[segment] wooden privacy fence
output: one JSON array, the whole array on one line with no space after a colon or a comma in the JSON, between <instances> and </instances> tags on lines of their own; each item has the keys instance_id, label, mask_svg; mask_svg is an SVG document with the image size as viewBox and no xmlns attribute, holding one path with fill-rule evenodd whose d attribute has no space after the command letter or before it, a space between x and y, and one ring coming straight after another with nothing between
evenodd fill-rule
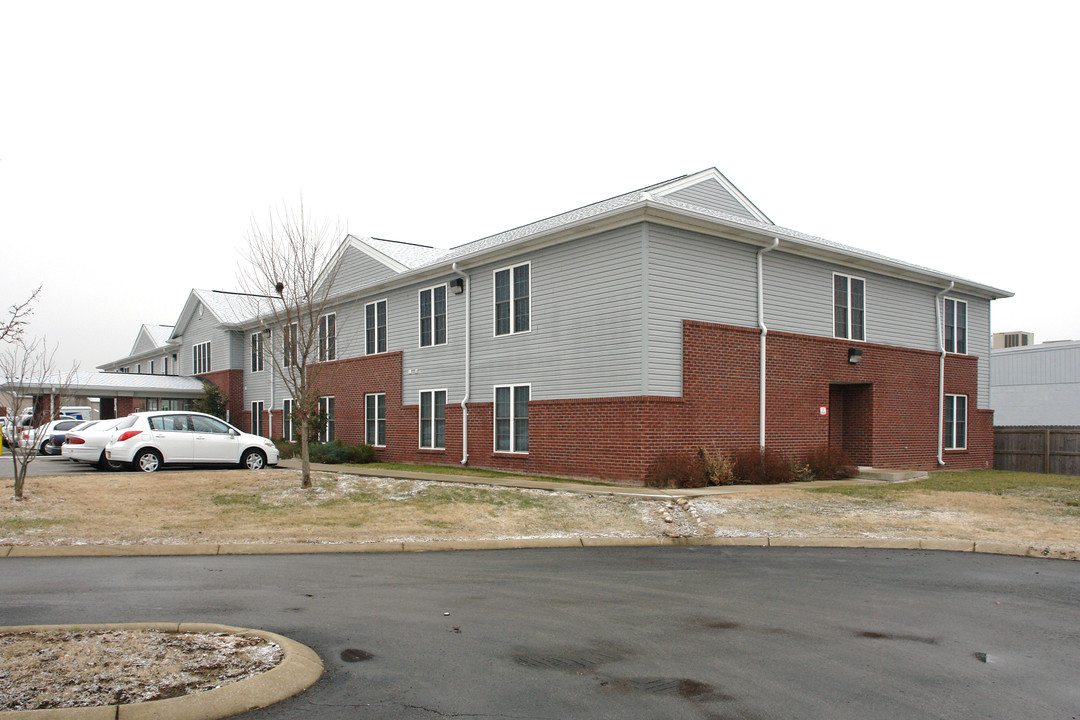
<instances>
[{"instance_id":1,"label":"wooden privacy fence","mask_svg":"<svg viewBox=\"0 0 1080 720\"><path fill-rule=\"evenodd\" d=\"M994 469L1069 475L1080 475L1080 427L1026 427L995 427L994 432Z\"/></svg>"}]
</instances>

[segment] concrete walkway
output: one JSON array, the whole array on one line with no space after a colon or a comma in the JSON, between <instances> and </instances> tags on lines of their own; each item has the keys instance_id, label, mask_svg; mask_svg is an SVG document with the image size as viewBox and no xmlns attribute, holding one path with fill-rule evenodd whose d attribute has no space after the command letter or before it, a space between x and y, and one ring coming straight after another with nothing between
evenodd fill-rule
<instances>
[{"instance_id":1,"label":"concrete walkway","mask_svg":"<svg viewBox=\"0 0 1080 720\"><path fill-rule=\"evenodd\" d=\"M786 483L771 485L736 485L681 489L670 489L624 485L599 485L570 481L556 481L523 476L488 477L459 474L371 468L361 465L344 465L311 463L312 471L358 476L431 481L514 488L536 489L595 495L626 496L661 499L707 497L721 495L789 489L806 489L839 486L878 485L908 481L927 476L924 472L898 470L878 470L870 468L860 468L860 475L853 479ZM300 460L281 460L278 467L299 470L301 465Z\"/></svg>"}]
</instances>

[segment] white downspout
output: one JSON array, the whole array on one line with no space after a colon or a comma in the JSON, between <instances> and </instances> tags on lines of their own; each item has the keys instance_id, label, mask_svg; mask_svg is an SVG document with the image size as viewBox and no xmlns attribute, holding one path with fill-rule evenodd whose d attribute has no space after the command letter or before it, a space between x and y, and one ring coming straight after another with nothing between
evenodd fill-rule
<instances>
[{"instance_id":1,"label":"white downspout","mask_svg":"<svg viewBox=\"0 0 1080 720\"><path fill-rule=\"evenodd\" d=\"M762 450L765 446L766 426L766 343L767 329L764 319L763 276L763 254L777 248L781 240L776 236L771 246L761 248L757 254L757 284L758 322L760 330L759 371L759 445Z\"/></svg>"},{"instance_id":2,"label":"white downspout","mask_svg":"<svg viewBox=\"0 0 1080 720\"><path fill-rule=\"evenodd\" d=\"M464 280L465 286L465 351L464 374L465 392L460 404L462 411L462 454L461 465L467 465L469 456L468 451L468 402L470 397L471 379L471 289L470 276L458 269L458 265L455 261L452 265L452 270Z\"/></svg>"},{"instance_id":3,"label":"white downspout","mask_svg":"<svg viewBox=\"0 0 1080 720\"><path fill-rule=\"evenodd\" d=\"M942 297L954 288L955 283L951 280L949 286L935 295L935 307L939 339L939 347L940 351L939 364L939 416L938 429L937 460L938 466L944 466L943 453L944 398L944 376L946 352L944 333L944 321L942 315Z\"/></svg>"}]
</instances>

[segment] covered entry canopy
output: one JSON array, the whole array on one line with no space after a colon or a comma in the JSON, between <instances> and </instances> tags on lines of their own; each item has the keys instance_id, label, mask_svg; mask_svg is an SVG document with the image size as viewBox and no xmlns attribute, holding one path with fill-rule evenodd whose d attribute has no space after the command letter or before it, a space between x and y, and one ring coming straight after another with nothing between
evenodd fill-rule
<instances>
[{"instance_id":1,"label":"covered entry canopy","mask_svg":"<svg viewBox=\"0 0 1080 720\"><path fill-rule=\"evenodd\" d=\"M5 380L0 386L0 390L6 394L19 393L37 398L50 398L97 397L101 399L101 417L105 418L128 414L137 408L144 408L149 400L170 400L189 401L201 396L204 391L203 382L197 378L165 375L94 372L78 372L71 375L56 375L39 379ZM42 409L48 413L47 401Z\"/></svg>"}]
</instances>

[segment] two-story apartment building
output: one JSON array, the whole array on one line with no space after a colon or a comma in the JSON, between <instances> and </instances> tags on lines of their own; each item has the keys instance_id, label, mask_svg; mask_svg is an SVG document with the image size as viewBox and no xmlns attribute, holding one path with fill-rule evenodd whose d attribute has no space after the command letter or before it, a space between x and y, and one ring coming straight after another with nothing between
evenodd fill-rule
<instances>
[{"instance_id":1,"label":"two-story apartment building","mask_svg":"<svg viewBox=\"0 0 1080 720\"><path fill-rule=\"evenodd\" d=\"M711 169L644 188L447 250L349 235L333 257L337 267L332 298L319 330L326 339L319 376L329 422L323 436L375 445L381 459L481 466L548 474L641 480L662 451L703 446L724 451L765 445L793 455L826 443L844 448L859 464L886 467L991 467L993 413L988 409L990 301L1008 292L777 226L717 170ZM291 400L263 354L283 333L264 334L248 297L194 289L167 340L148 352L174 357L170 369L215 381L229 399L232 421L266 435L287 436ZM103 368L130 367L133 355Z\"/></svg>"}]
</instances>

